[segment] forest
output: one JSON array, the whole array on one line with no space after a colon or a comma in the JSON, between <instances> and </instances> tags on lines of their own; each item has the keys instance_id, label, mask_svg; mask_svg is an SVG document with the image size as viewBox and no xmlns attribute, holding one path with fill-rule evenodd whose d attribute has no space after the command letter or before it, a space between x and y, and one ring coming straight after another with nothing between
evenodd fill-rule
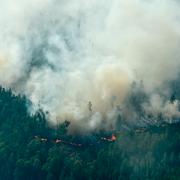
<instances>
[{"instance_id":1,"label":"forest","mask_svg":"<svg viewBox=\"0 0 180 180\"><path fill-rule=\"evenodd\" d=\"M46 113L41 110L32 115L28 112L28 100L25 96L15 95L11 91L1 87L0 90L0 179L3 180L61 180L79 180L124 179L179 179L180 175L180 124L178 123L169 125L165 124L159 127L152 126L147 129L139 129L131 131L121 131L116 135L117 141L103 141L102 137L108 138L112 132L102 132L80 135L74 135L68 134L67 130L69 125L69 121L66 121L55 128L50 126L46 118Z\"/></svg>"},{"instance_id":2,"label":"forest","mask_svg":"<svg viewBox=\"0 0 180 180\"><path fill-rule=\"evenodd\" d=\"M72 0L0 0L0 180L162 180L180 180L180 49L180 0Z\"/></svg>"}]
</instances>

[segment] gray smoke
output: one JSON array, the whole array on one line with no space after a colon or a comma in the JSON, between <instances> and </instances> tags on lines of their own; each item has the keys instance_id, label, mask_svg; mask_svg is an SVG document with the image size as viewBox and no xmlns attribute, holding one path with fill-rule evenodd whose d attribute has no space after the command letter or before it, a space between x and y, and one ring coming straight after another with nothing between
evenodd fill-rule
<instances>
[{"instance_id":1,"label":"gray smoke","mask_svg":"<svg viewBox=\"0 0 180 180\"><path fill-rule=\"evenodd\" d=\"M174 91L170 83L178 80L180 64L180 53L179 49L180 41L180 4L175 1L163 0L165 1L155 0L148 1L144 0L75 0L71 0L67 1L63 0L31 0L26 1L20 0L0 0L0 84L8 88L12 88L16 93L23 93L31 100L33 104L31 111L35 111L40 107L49 112L49 120L53 125L67 120L71 121L71 129L75 128L87 130L93 130L101 128L109 128L117 125L117 119L121 118L125 122L136 125L152 123L157 123L162 120L170 122L180 117L179 104L179 100L170 101L170 97Z\"/></svg>"}]
</instances>

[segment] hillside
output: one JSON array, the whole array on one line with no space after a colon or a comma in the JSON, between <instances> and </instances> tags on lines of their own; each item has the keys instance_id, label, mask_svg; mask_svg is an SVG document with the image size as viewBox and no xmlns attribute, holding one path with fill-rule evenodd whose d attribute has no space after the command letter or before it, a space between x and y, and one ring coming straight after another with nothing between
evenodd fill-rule
<instances>
[{"instance_id":1,"label":"hillside","mask_svg":"<svg viewBox=\"0 0 180 180\"><path fill-rule=\"evenodd\" d=\"M19 96L15 96L11 91L0 88L0 175L1 180L25 180L60 179L83 179L159 179L178 179L180 175L180 124L165 125L160 127L153 126L144 130L138 129L130 131L119 131L116 135L118 140L111 142L102 140L102 136L107 138L111 132L101 132L93 134L79 135L71 135L67 134L67 129L69 124L67 121L57 127L57 129L50 128L46 120L46 116L41 109L35 114L30 116L27 110L28 101L25 97ZM57 143L57 139L62 140L67 143L59 142ZM75 145L82 144L79 146Z\"/></svg>"}]
</instances>

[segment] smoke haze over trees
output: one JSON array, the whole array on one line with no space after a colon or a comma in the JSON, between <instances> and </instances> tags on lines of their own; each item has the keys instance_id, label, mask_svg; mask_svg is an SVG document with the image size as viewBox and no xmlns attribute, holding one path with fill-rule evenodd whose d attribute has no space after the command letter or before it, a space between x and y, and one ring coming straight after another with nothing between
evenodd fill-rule
<instances>
[{"instance_id":1,"label":"smoke haze over trees","mask_svg":"<svg viewBox=\"0 0 180 180\"><path fill-rule=\"evenodd\" d=\"M100 141L100 137L105 135L105 133L93 134L86 136L73 136L67 134L67 129L68 123L66 122L60 125L56 130L49 127L45 118L45 114L40 110L31 117L27 111L26 105L28 100L24 97L13 95L11 91L0 88L0 174L0 180L25 180L40 180L44 179L51 180L71 179L76 180L85 179L89 180L94 179L144 179L178 179L180 175L180 136L179 132L180 128L180 124L170 125L163 127L152 126L146 131L139 132L137 131L122 131L117 137L117 141L112 143ZM79 147L61 143L57 144L53 142L57 138L83 144L83 146ZM47 138L48 141L39 140L36 136Z\"/></svg>"},{"instance_id":2,"label":"smoke haze over trees","mask_svg":"<svg viewBox=\"0 0 180 180\"><path fill-rule=\"evenodd\" d=\"M180 49L180 2L176 0L71 0L0 0L0 180L95 180L127 179L132 180L158 179L177 180L180 176Z\"/></svg>"},{"instance_id":3,"label":"smoke haze over trees","mask_svg":"<svg viewBox=\"0 0 180 180\"><path fill-rule=\"evenodd\" d=\"M49 113L49 120L52 124L56 124L67 119L71 121L71 128L86 131L93 131L97 129L115 127L117 117L122 114L124 121L131 124L142 125L144 121L139 119L139 110L143 111L145 117L154 116L154 119L146 119L149 123L153 122L160 113L164 120L172 122L175 117L180 117L179 106L179 99L170 104L169 100L174 91L171 85L173 81L178 81L179 77L180 61L179 45L180 43L180 6L179 2L174 0L170 1L166 0L162 2L158 0L149 1L141 0L132 1L116 0L89 0L65 1L47 0L29 1L17 0L12 2L9 0L1 0L0 9L0 84L6 87L11 88L14 92L24 94L30 99L33 104L30 108L30 112L34 112L40 107ZM130 99L135 93L139 94L138 89L146 95L146 99L141 99L138 110L135 108ZM137 85L136 92L132 92L132 88L134 81ZM92 104L92 110L89 114L88 107L89 100Z\"/></svg>"}]
</instances>

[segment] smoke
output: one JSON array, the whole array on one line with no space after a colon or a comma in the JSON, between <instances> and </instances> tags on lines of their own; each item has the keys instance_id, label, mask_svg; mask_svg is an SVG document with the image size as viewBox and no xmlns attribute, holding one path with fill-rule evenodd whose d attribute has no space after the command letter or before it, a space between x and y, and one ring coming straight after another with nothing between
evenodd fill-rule
<instances>
[{"instance_id":1,"label":"smoke","mask_svg":"<svg viewBox=\"0 0 180 180\"><path fill-rule=\"evenodd\" d=\"M153 123L163 119L169 122L180 117L179 106L179 100L170 101L170 97L174 91L170 82L175 81L179 78L180 58L180 53L179 49L180 41L180 5L177 1L143 0L116 0L112 1L108 0L71 0L67 1L63 0L58 1L54 0L33 0L29 1L17 0L13 1L7 0L0 0L0 85L11 88L16 92L25 94L32 101L33 105L30 111L35 111L40 107L49 112L49 120L53 125L67 120L71 121L71 129L81 129L89 131L104 128L114 128L117 124L117 119L122 118L124 122L136 125L147 123Z\"/></svg>"}]
</instances>

